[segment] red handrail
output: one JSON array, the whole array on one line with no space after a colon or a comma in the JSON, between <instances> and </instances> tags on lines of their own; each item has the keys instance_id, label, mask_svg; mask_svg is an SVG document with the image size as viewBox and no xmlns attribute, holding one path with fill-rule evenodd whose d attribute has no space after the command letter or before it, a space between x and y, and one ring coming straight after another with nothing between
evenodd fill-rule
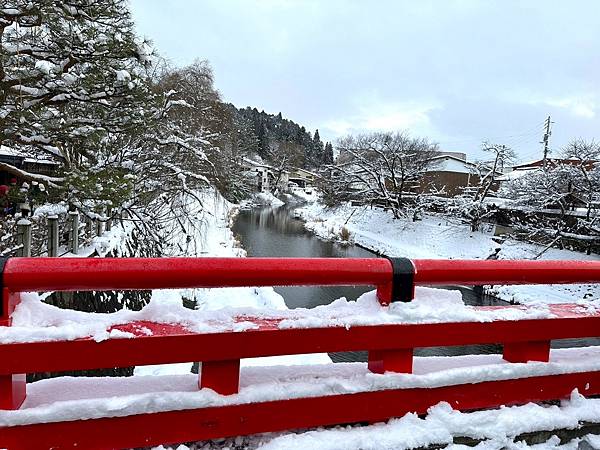
<instances>
[{"instance_id":1,"label":"red handrail","mask_svg":"<svg viewBox=\"0 0 600 450\"><path fill-rule=\"evenodd\" d=\"M423 259L412 261L416 268L415 279L415 284L422 285L472 285L495 284L513 285L522 284L563 284L586 283L600 283L600 261L560 260L537 261L531 260L444 260Z\"/></svg>"},{"instance_id":2,"label":"red handrail","mask_svg":"<svg viewBox=\"0 0 600 450\"><path fill-rule=\"evenodd\" d=\"M212 258L12 258L7 261L4 273L3 285L12 292L35 291L107 290L122 289L148 289L210 287L318 285L365 285L382 286L391 284L393 271L390 261L384 258ZM456 285L503 284L545 284L600 283L600 261L461 260L416 259L412 261L415 268L414 283L418 285Z\"/></svg>"},{"instance_id":3,"label":"red handrail","mask_svg":"<svg viewBox=\"0 0 600 450\"><path fill-rule=\"evenodd\" d=\"M12 258L6 264L4 275L4 285L14 292L33 291L140 289L211 287L270 286L293 285L378 285L390 282L392 269L389 261L381 258L360 259L308 258L208 258Z\"/></svg>"}]
</instances>

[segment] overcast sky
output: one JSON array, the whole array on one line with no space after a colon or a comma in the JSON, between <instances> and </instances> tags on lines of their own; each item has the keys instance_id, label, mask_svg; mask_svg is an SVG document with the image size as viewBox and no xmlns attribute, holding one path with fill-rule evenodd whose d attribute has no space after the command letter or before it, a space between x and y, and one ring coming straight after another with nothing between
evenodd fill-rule
<instances>
[{"instance_id":1,"label":"overcast sky","mask_svg":"<svg viewBox=\"0 0 600 450\"><path fill-rule=\"evenodd\" d=\"M600 1L480 1L242 0L130 0L139 35L151 38L160 53L176 65L187 65L197 58L209 60L215 72L216 85L225 100L240 107L251 106L292 119L313 131L318 128L322 138L331 140L348 133L376 130L408 130L412 135L428 137L438 142L444 150L466 152L474 158L481 155L478 150L483 139L512 146L524 160L540 157L543 122L550 114L554 123L550 146L556 152L573 137L600 138Z\"/></svg>"}]
</instances>

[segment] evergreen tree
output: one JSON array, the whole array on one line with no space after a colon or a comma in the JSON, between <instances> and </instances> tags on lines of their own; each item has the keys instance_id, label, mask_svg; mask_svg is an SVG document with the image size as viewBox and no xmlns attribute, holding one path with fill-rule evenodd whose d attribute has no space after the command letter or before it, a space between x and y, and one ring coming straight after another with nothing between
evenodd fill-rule
<instances>
[{"instance_id":1,"label":"evergreen tree","mask_svg":"<svg viewBox=\"0 0 600 450\"><path fill-rule=\"evenodd\" d=\"M308 166L311 168L317 168L321 166L324 161L324 146L320 138L319 132L317 128L313 137L312 144L310 149L311 153L308 155Z\"/></svg>"},{"instance_id":2,"label":"evergreen tree","mask_svg":"<svg viewBox=\"0 0 600 450\"><path fill-rule=\"evenodd\" d=\"M70 173L69 177L39 177L5 164L1 168L27 180L34 180L47 183L50 187L68 189L72 195L81 199L98 194L98 186L102 187L104 198L123 194L121 186L129 187L122 178L106 169L106 164L115 153L113 145L118 141L110 137L144 128L149 115L147 100L153 98L144 79L145 69L149 63L149 50L145 43L136 41L126 0L110 0L101 2L49 0L30 1L16 0L0 11L0 36L2 43L2 53L0 59L0 143L27 154L42 154L61 163L64 169Z\"/></svg>"},{"instance_id":3,"label":"evergreen tree","mask_svg":"<svg viewBox=\"0 0 600 450\"><path fill-rule=\"evenodd\" d=\"M325 145L323 159L323 163L326 164L333 164L334 159L333 154L333 147L331 143L327 142Z\"/></svg>"},{"instance_id":4,"label":"evergreen tree","mask_svg":"<svg viewBox=\"0 0 600 450\"><path fill-rule=\"evenodd\" d=\"M26 172L3 162L0 169L13 173L21 179L41 182L54 189L55 199L64 200L90 216L100 207L110 207L116 215L126 208L134 219L139 245L146 246L146 254L161 254L167 223L179 222L192 216L183 197L194 195L194 189L208 184L205 167L210 165L205 152L212 146L206 134L207 129L218 129L211 123L218 119L203 108L207 91L185 91L187 83L180 83L177 90L165 90L150 75L156 61L148 44L136 39L126 0L89 1L85 0L40 0L35 2L15 0L0 11L0 36L2 44L0 59L0 143L29 155L42 154L61 163L64 175L49 177ZM212 74L199 65L179 76L179 82L209 77L208 88L212 89ZM211 100L215 105L219 96ZM203 83L194 82L196 88Z\"/></svg>"}]
</instances>

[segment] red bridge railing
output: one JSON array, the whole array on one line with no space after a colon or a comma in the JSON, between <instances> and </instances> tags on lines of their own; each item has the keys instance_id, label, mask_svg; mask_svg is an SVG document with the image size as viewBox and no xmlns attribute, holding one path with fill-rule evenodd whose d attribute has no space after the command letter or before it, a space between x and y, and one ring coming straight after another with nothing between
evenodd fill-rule
<instances>
[{"instance_id":1,"label":"red bridge railing","mask_svg":"<svg viewBox=\"0 0 600 450\"><path fill-rule=\"evenodd\" d=\"M243 317L244 321L256 321L256 328L239 331L194 332L183 327L148 323L140 324L151 333L138 333L135 322L113 328L135 335L127 339L112 338L100 342L84 339L0 344L0 410L19 409L25 397L24 373L202 361L199 388L210 388L221 394L235 394L239 391L240 358L310 353L367 350L369 354L368 367L372 373L412 373L413 348L491 343L502 344L506 362L549 361L551 340L600 336L600 312L574 305L550 306L550 317L540 319L428 323L401 323L345 327L338 325L298 328L279 327L280 320ZM259 286L371 285L377 288L378 297L383 306L394 301L410 301L416 285L551 284L600 283L600 261L525 261L411 260L400 258L344 259L324 258L163 258L157 259L15 258L0 260L2 299L0 310L0 325L11 326L10 316L19 303L21 292ZM166 411L120 417L8 426L0 426L0 448L103 448L144 446L295 428L361 421L377 421L411 412L423 413L438 401L447 401L460 410L566 397L575 387L588 394L600 394L600 370L586 372L549 374L504 380L490 380L423 389L392 387L375 391L177 411Z\"/></svg>"},{"instance_id":2,"label":"red bridge railing","mask_svg":"<svg viewBox=\"0 0 600 450\"><path fill-rule=\"evenodd\" d=\"M12 258L5 261L3 286L11 292L146 289L237 287L246 286L373 285L383 290L393 283L394 261L386 258L146 258ZM596 283L600 278L600 261L469 260L415 259L407 262L413 268L408 270L414 285L546 284ZM381 296L384 303L392 300Z\"/></svg>"}]
</instances>

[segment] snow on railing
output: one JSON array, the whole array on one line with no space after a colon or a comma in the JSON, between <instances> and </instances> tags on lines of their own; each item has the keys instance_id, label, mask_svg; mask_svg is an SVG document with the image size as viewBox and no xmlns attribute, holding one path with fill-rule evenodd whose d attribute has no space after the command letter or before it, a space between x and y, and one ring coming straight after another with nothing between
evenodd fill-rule
<instances>
[{"instance_id":1,"label":"snow on railing","mask_svg":"<svg viewBox=\"0 0 600 450\"><path fill-rule=\"evenodd\" d=\"M493 284L600 283L600 261L517 261L300 258L0 258L2 290L0 341L0 448L114 448L135 447L343 423L381 421L411 412L422 413L443 400L460 411L568 397L575 388L585 395L600 395L600 363L595 349L564 349L557 355L549 349L552 340L599 336L600 312L590 304L546 305L542 310L523 306L471 307L448 302L449 292L420 287L413 299L415 285ZM11 313L21 304L21 292L257 286L283 285L371 285L377 287L377 298L371 293L360 301L334 304L312 310L265 311L255 310L188 311L181 321L173 304L151 304L141 312L123 311L110 315L63 311L67 320L62 324L52 307L34 306L35 298L23 296L21 317L29 317L24 323L11 324ZM184 378L150 377L126 380L119 378L86 380L67 377L33 385L31 402L24 403L27 388L22 374L31 373L201 361L199 378L190 375L176 392L174 386ZM264 367L249 374L239 367L243 358L367 350L368 364L320 365L309 368ZM502 344L503 355L488 355L485 365L477 357L413 358L413 348L483 344ZM432 318L423 315L423 299L430 314L440 308L444 313ZM80 335L92 325L104 333ZM466 309L460 318L447 308ZM38 327L30 318L42 320Z\"/></svg>"},{"instance_id":2,"label":"snow on railing","mask_svg":"<svg viewBox=\"0 0 600 450\"><path fill-rule=\"evenodd\" d=\"M12 216L4 216L0 222L0 257L15 256L33 257L50 256L63 256L70 253L77 253L82 248L89 246L95 237L100 236L105 230L109 230L111 225L110 219L91 218L85 215L81 219L79 214L71 214L66 211L47 211L42 208L40 212L28 217ZM74 235L74 226L76 230L76 239Z\"/></svg>"}]
</instances>

